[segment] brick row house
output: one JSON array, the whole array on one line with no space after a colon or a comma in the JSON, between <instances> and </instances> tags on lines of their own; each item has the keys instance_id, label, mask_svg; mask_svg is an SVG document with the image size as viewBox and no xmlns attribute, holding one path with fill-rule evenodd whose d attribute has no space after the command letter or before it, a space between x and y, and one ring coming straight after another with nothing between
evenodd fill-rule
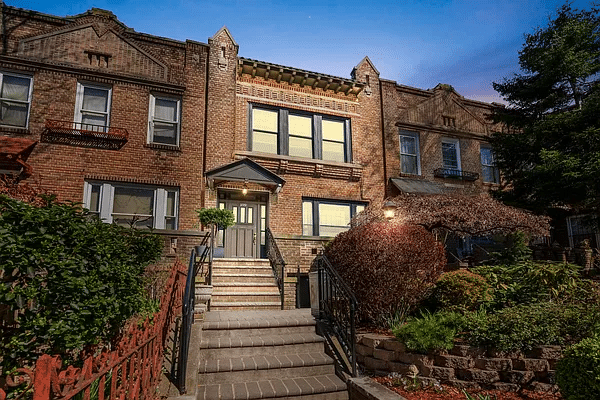
<instances>
[{"instance_id":1,"label":"brick row house","mask_svg":"<svg viewBox=\"0 0 600 400\"><path fill-rule=\"evenodd\" d=\"M348 227L351 218L370 203L398 193L442 193L455 189L476 195L500 183L487 138L492 129L486 118L491 105L463 98L447 84L425 91L380 78L378 70L366 56L346 79L238 56L239 47L226 27L204 42L174 40L136 32L123 24L109 11L96 9L71 17L57 17L3 5L0 65L0 172L25 178L58 195L59 199L79 202L108 222L149 227L175 239L199 229L195 210L206 206L232 209L237 223L225 232L219 232L217 255L229 258L264 258L268 227L271 231L291 272L306 275L312 259L326 241Z\"/></svg>"}]
</instances>

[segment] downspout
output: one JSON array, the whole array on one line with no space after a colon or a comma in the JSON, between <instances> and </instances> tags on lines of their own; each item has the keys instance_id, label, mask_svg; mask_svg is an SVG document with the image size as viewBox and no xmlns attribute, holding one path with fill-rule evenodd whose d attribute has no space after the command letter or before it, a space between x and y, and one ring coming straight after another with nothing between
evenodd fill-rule
<instances>
[{"instance_id":1,"label":"downspout","mask_svg":"<svg viewBox=\"0 0 600 400\"><path fill-rule=\"evenodd\" d=\"M384 187L384 198L388 197L387 184L388 186L387 169L386 143L385 136L385 124L384 111L383 96L382 83L380 79L378 78L379 87L380 105L381 130L382 138L383 161Z\"/></svg>"},{"instance_id":2,"label":"downspout","mask_svg":"<svg viewBox=\"0 0 600 400\"><path fill-rule=\"evenodd\" d=\"M208 138L207 140L208 126L208 116L209 108L208 103L209 99L208 95L209 87L209 73L210 51L210 47L208 47L206 55L205 80L205 94L204 127L203 150L201 189L201 207L205 207L206 203L206 187L205 182L204 175L206 171L207 163L207 146Z\"/></svg>"}]
</instances>

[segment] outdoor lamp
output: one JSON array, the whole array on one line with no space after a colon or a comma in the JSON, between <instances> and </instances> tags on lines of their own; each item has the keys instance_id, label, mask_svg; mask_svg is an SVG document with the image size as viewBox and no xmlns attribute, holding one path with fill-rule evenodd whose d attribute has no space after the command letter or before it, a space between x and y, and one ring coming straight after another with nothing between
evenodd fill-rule
<instances>
[{"instance_id":1,"label":"outdoor lamp","mask_svg":"<svg viewBox=\"0 0 600 400\"><path fill-rule=\"evenodd\" d=\"M396 205L394 202L387 200L384 204L382 208L382 209L384 213L384 217L389 220L395 217Z\"/></svg>"}]
</instances>

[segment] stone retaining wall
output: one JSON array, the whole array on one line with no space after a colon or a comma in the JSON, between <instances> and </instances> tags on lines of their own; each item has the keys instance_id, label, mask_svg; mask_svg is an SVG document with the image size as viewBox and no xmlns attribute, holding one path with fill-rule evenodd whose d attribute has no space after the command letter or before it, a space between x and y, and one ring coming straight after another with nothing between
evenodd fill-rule
<instances>
[{"instance_id":1,"label":"stone retaining wall","mask_svg":"<svg viewBox=\"0 0 600 400\"><path fill-rule=\"evenodd\" d=\"M457 345L450 351L431 352L426 355L408 353L403 345L393 337L373 334L364 334L357 337L357 359L359 364L368 370L380 373L394 372L411 376L417 375L421 381L429 382L434 380L460 388L469 389L496 389L508 391L516 391L522 388L530 390L546 392L555 392L559 389L555 384L555 364L563 352L560 346L546 346L535 348L529 352L503 353L465 345Z\"/></svg>"}]
</instances>

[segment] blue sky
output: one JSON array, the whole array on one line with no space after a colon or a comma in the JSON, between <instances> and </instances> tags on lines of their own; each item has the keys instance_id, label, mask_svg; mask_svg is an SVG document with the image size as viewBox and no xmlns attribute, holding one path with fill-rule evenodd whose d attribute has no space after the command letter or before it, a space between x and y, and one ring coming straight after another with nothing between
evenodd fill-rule
<instances>
[{"instance_id":1,"label":"blue sky","mask_svg":"<svg viewBox=\"0 0 600 400\"><path fill-rule=\"evenodd\" d=\"M93 7L111 10L124 24L140 32L182 40L188 39L205 42L223 25L228 27L240 47L240 56L348 78L353 67L367 54L383 77L405 85L426 89L441 83L451 84L462 96L483 101L500 101L491 84L518 71L518 52L524 41L523 35L546 23L564 0L397 0L297 1L265 0L216 0L210 1L194 0L169 2L152 0L103 0L53 1L5 0L6 4L60 16L79 14ZM578 0L571 3L578 8L589 8L590 2Z\"/></svg>"}]
</instances>

